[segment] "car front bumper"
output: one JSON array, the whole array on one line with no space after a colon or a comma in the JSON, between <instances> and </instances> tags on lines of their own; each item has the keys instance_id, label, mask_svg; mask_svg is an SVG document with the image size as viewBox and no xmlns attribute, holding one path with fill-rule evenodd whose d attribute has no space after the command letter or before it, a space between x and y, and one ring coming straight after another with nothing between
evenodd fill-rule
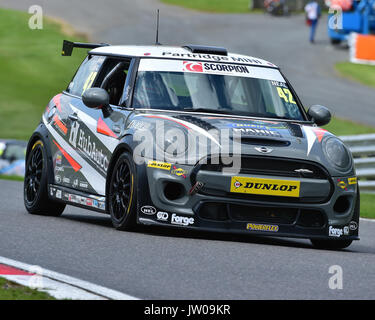
<instances>
[{"instance_id":1,"label":"car front bumper","mask_svg":"<svg viewBox=\"0 0 375 320\"><path fill-rule=\"evenodd\" d=\"M233 174L195 166L179 165L146 161L146 164L137 166L138 186L138 222L142 224L153 224L165 226L187 228L232 233L242 233L266 236L276 236L306 238L343 239L358 240L359 207L357 203L358 187L355 177L332 177L328 175L324 178L277 176L266 174L239 173L235 176L246 178L269 179L281 179L291 181L298 181L300 185L300 192L298 197L292 197L236 193L231 190Z\"/></svg>"}]
</instances>

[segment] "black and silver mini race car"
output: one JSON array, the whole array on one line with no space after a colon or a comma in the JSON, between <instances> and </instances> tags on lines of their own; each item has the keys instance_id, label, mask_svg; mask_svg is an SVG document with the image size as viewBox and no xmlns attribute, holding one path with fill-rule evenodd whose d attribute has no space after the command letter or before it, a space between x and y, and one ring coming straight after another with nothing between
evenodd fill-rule
<instances>
[{"instance_id":1,"label":"black and silver mini race car","mask_svg":"<svg viewBox=\"0 0 375 320\"><path fill-rule=\"evenodd\" d=\"M183 47L153 46L111 46L104 44L87 44L64 41L62 55L71 56L74 47L91 49L65 91L55 96L48 104L39 125L30 139L27 150L24 195L26 209L33 214L60 216L67 204L109 214L116 229L125 230L137 224L153 225L247 234L307 238L317 247L334 248L345 248L358 239L359 215L359 191L351 154L338 138L317 126L327 124L331 117L330 112L323 106L313 106L306 112L289 82L274 64L257 58L229 53L225 48L188 45Z\"/></svg>"}]
</instances>

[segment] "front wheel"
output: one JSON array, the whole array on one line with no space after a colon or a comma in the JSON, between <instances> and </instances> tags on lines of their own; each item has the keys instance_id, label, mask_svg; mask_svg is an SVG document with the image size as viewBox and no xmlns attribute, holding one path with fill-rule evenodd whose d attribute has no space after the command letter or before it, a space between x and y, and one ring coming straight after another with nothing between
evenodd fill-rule
<instances>
[{"instance_id":1,"label":"front wheel","mask_svg":"<svg viewBox=\"0 0 375 320\"><path fill-rule=\"evenodd\" d=\"M113 226L119 230L130 230L136 223L136 183L135 166L132 157L129 153L125 152L118 159L114 167L110 182L108 197L108 206Z\"/></svg>"},{"instance_id":2,"label":"front wheel","mask_svg":"<svg viewBox=\"0 0 375 320\"><path fill-rule=\"evenodd\" d=\"M352 240L327 240L315 239L311 239L313 246L319 249L328 249L337 250L346 248L350 246L352 242Z\"/></svg>"},{"instance_id":3,"label":"front wheel","mask_svg":"<svg viewBox=\"0 0 375 320\"><path fill-rule=\"evenodd\" d=\"M43 142L40 139L33 144L31 151L30 151L26 160L26 166L24 182L24 203L27 210L30 214L34 214L50 216L60 216L63 212L66 205L52 200L48 197L47 174L47 157Z\"/></svg>"}]
</instances>

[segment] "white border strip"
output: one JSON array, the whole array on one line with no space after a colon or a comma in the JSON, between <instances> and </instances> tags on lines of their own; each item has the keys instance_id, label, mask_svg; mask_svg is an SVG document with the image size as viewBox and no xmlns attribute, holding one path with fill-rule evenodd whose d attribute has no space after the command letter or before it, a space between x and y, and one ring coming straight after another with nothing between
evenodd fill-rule
<instances>
[{"instance_id":1,"label":"white border strip","mask_svg":"<svg viewBox=\"0 0 375 320\"><path fill-rule=\"evenodd\" d=\"M375 219L365 218L360 218L360 220L368 222L375 222Z\"/></svg>"},{"instance_id":2,"label":"white border strip","mask_svg":"<svg viewBox=\"0 0 375 320\"><path fill-rule=\"evenodd\" d=\"M64 284L67 284L94 294L100 297L112 300L139 300L138 298L104 287L85 281L56 272L42 268L42 273L40 276L52 279ZM35 273L35 266L34 266L14 260L10 259L0 256L0 263L6 265L20 269L31 273Z\"/></svg>"}]
</instances>

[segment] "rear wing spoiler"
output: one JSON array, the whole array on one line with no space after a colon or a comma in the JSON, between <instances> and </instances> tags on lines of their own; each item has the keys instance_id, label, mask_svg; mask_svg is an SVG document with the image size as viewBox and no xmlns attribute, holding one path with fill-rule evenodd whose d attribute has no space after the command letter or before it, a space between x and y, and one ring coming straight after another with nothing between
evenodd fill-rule
<instances>
[{"instance_id":1,"label":"rear wing spoiler","mask_svg":"<svg viewBox=\"0 0 375 320\"><path fill-rule=\"evenodd\" d=\"M71 56L74 48L79 48L94 49L99 47L108 46L109 46L109 44L103 43L89 43L73 42L65 40L63 41L62 56Z\"/></svg>"}]
</instances>

